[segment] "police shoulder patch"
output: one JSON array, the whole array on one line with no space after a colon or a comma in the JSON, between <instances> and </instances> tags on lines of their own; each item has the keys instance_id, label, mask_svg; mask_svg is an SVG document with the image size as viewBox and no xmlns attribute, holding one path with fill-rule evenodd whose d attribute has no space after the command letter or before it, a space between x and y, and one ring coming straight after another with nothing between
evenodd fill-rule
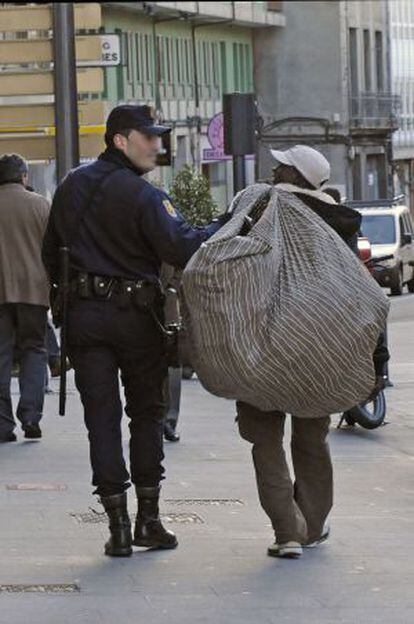
<instances>
[{"instance_id":1,"label":"police shoulder patch","mask_svg":"<svg viewBox=\"0 0 414 624\"><path fill-rule=\"evenodd\" d=\"M162 202L168 214L174 218L178 217L177 216L177 213L175 209L170 200L166 199L164 199L163 202Z\"/></svg>"}]
</instances>

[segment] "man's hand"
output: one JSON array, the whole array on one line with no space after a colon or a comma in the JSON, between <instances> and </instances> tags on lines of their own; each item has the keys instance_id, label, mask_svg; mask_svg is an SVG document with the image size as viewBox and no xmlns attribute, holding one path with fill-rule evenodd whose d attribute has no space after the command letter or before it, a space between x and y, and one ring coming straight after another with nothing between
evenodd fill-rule
<instances>
[{"instance_id":1,"label":"man's hand","mask_svg":"<svg viewBox=\"0 0 414 624\"><path fill-rule=\"evenodd\" d=\"M227 223L231 218L232 217L232 213L226 212L213 219L213 222L217 222L220 224L220 228L221 227Z\"/></svg>"},{"instance_id":2,"label":"man's hand","mask_svg":"<svg viewBox=\"0 0 414 624\"><path fill-rule=\"evenodd\" d=\"M374 401L382 390L386 387L385 377L381 376L376 376L376 381L373 389L366 402L368 403Z\"/></svg>"}]
</instances>

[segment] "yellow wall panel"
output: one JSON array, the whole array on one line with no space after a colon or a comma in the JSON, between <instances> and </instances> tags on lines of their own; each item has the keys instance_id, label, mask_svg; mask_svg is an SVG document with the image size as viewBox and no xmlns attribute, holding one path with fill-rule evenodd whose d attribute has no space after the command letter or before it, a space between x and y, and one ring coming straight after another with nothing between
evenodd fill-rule
<instances>
[{"instance_id":1,"label":"yellow wall panel","mask_svg":"<svg viewBox=\"0 0 414 624\"><path fill-rule=\"evenodd\" d=\"M14 129L22 129L30 127L37 127L37 128L54 126L54 109L53 104L43 104L45 105L0 106L0 129L6 129L11 132ZM78 106L79 124L84 125L90 124L99 125L105 123L107 112L107 107L106 102L99 100L94 101L79 102Z\"/></svg>"},{"instance_id":2,"label":"yellow wall panel","mask_svg":"<svg viewBox=\"0 0 414 624\"><path fill-rule=\"evenodd\" d=\"M32 40L14 40L0 41L0 58L2 64L15 64L53 61L53 51L52 40L46 39L34 39ZM76 57L78 61L89 61L101 59L101 41L99 35L93 35L89 36L76 36Z\"/></svg>"},{"instance_id":3,"label":"yellow wall panel","mask_svg":"<svg viewBox=\"0 0 414 624\"><path fill-rule=\"evenodd\" d=\"M42 136L36 137L22 137L2 138L0 133L0 154L7 153L18 153L28 160L49 160L55 158L55 142L54 137L46 137ZM104 141L102 135L92 135L81 136L80 143L81 157L86 158L96 158L104 149Z\"/></svg>"},{"instance_id":4,"label":"yellow wall panel","mask_svg":"<svg viewBox=\"0 0 414 624\"><path fill-rule=\"evenodd\" d=\"M0 74L0 96L39 95L54 94L53 72L48 72L28 73L20 72L18 73L6 73ZM100 68L85 68L77 70L77 82L78 92L83 93L98 93L102 92L104 85L103 70Z\"/></svg>"},{"instance_id":5,"label":"yellow wall panel","mask_svg":"<svg viewBox=\"0 0 414 624\"><path fill-rule=\"evenodd\" d=\"M0 31L7 32L13 32L31 30L47 30L52 28L53 21L50 5L40 5L38 6L8 6L0 8ZM99 29L102 25L102 21L101 8L99 3L91 3L85 4L79 3L75 3L75 28L80 29Z\"/></svg>"}]
</instances>

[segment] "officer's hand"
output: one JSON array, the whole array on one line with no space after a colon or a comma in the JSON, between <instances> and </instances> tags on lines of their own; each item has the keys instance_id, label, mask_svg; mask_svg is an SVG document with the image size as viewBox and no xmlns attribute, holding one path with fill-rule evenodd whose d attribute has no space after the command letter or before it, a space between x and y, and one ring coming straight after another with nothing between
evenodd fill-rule
<instances>
[{"instance_id":1,"label":"officer's hand","mask_svg":"<svg viewBox=\"0 0 414 624\"><path fill-rule=\"evenodd\" d=\"M376 379L374 387L372 391L367 400L367 403L373 401L377 398L380 393L386 386L385 380L383 376L377 376Z\"/></svg>"}]
</instances>

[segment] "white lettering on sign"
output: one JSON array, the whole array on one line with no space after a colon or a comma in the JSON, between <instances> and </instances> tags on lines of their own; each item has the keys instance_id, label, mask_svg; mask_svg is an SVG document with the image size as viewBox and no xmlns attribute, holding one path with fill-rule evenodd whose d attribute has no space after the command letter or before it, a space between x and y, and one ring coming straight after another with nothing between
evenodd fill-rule
<instances>
[{"instance_id":1,"label":"white lettering on sign","mask_svg":"<svg viewBox=\"0 0 414 624\"><path fill-rule=\"evenodd\" d=\"M101 35L102 49L102 56L101 65L116 65L120 64L120 41L118 35Z\"/></svg>"},{"instance_id":2,"label":"white lettering on sign","mask_svg":"<svg viewBox=\"0 0 414 624\"><path fill-rule=\"evenodd\" d=\"M114 66L119 65L121 61L120 40L119 36L115 34L104 35L100 35L101 43L101 60L87 61L76 62L78 66L85 66L89 67L96 66Z\"/></svg>"}]
</instances>

